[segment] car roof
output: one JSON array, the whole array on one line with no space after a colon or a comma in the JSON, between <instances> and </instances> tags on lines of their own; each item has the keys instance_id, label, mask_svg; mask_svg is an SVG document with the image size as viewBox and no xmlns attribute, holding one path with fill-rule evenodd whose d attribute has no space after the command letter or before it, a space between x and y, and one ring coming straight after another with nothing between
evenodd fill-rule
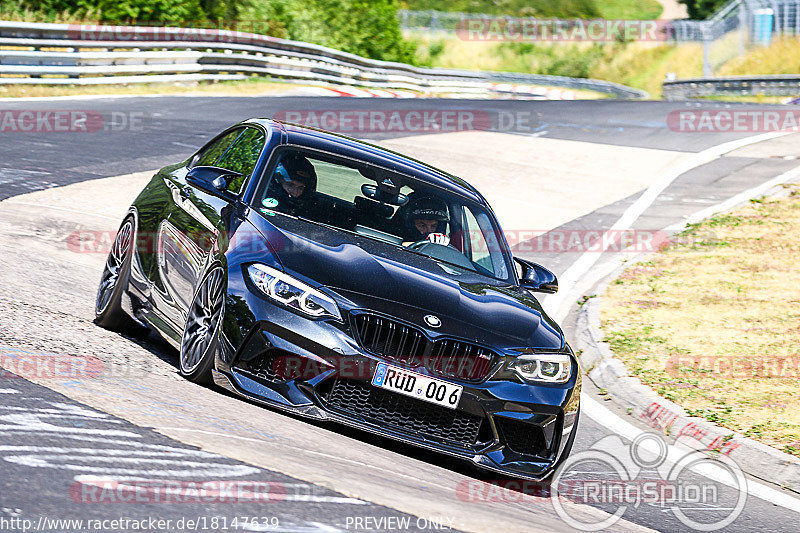
<instances>
[{"instance_id":1,"label":"car roof","mask_svg":"<svg viewBox=\"0 0 800 533\"><path fill-rule=\"evenodd\" d=\"M484 205L489 206L480 193L471 185L463 179L411 158L385 148L339 134L267 118L252 118L243 123L256 123L269 130L277 130L286 136L286 144L293 144L331 152L384 167L402 174L406 174L444 189L467 196Z\"/></svg>"}]
</instances>

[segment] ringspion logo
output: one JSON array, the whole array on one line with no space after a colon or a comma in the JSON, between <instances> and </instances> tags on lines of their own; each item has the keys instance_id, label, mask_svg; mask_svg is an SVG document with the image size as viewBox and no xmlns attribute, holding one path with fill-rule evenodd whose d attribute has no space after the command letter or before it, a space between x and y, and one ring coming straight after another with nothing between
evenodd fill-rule
<instances>
[{"instance_id":1,"label":"ringspion logo","mask_svg":"<svg viewBox=\"0 0 800 533\"><path fill-rule=\"evenodd\" d=\"M700 531L715 531L731 525L743 511L747 497L747 481L739 466L726 454L710 457L688 442L689 438L677 442L685 449L669 458L669 447L662 437L653 433L642 433L629 444L616 435L604 437L587 449L573 454L559 467L552 478L550 499L559 517L569 526L579 531L597 531L612 527L621 519L628 509L646 505L672 515L689 528ZM606 517L589 518L581 514L571 514L572 506L564 505L565 501L587 505L602 505L610 512ZM698 468L707 474L705 478L697 475Z\"/></svg>"}]
</instances>

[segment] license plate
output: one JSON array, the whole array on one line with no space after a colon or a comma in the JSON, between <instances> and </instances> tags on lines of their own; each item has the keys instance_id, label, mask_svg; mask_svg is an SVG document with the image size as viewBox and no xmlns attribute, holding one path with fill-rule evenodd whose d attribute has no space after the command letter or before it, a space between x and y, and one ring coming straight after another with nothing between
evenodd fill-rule
<instances>
[{"instance_id":1,"label":"license plate","mask_svg":"<svg viewBox=\"0 0 800 533\"><path fill-rule=\"evenodd\" d=\"M370 383L374 386L419 399L452 409L457 407L464 387L425 376L383 363L378 363L377 367Z\"/></svg>"}]
</instances>

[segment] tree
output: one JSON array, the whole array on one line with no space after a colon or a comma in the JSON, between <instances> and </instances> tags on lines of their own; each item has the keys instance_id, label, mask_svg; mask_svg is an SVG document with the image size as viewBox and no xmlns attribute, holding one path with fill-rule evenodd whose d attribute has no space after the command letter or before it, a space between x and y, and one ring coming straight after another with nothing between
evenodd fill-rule
<instances>
[{"instance_id":1,"label":"tree","mask_svg":"<svg viewBox=\"0 0 800 533\"><path fill-rule=\"evenodd\" d=\"M69 13L77 18L86 17L98 18L104 22L115 23L124 23L136 21L147 23L160 23L165 22L176 23L206 19L200 0L32 0L25 3L25 7L33 11L38 11L47 15L58 15Z\"/></svg>"},{"instance_id":2,"label":"tree","mask_svg":"<svg viewBox=\"0 0 800 533\"><path fill-rule=\"evenodd\" d=\"M397 16L398 0L26 0L23 8L51 18L58 18L98 20L105 23L199 26L208 24L231 29L299 40L327 46L370 58L404 62L414 61L415 45L403 38ZM13 2L23 0L0 0L0 6L14 9ZM568 0L579 5L590 0Z\"/></svg>"},{"instance_id":3,"label":"tree","mask_svg":"<svg viewBox=\"0 0 800 533\"><path fill-rule=\"evenodd\" d=\"M292 0L293 21L289 26L289 38L316 43L371 58L392 61L408 62L414 59L414 45L403 39L397 15L399 5L397 0Z\"/></svg>"},{"instance_id":4,"label":"tree","mask_svg":"<svg viewBox=\"0 0 800 533\"><path fill-rule=\"evenodd\" d=\"M730 0L678 0L679 2L687 6L689 18L698 20L708 18L716 12L716 11Z\"/></svg>"}]
</instances>

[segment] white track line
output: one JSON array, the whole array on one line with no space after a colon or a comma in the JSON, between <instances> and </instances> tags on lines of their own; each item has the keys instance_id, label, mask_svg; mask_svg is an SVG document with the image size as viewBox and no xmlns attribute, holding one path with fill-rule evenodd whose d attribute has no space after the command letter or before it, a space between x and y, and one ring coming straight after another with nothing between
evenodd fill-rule
<instances>
[{"instance_id":1,"label":"white track line","mask_svg":"<svg viewBox=\"0 0 800 533\"><path fill-rule=\"evenodd\" d=\"M40 204L22 201L16 201L13 197L5 200L8 205L17 205L34 207L60 211L102 218L116 222L120 221L120 217L114 217L97 213L93 213L85 210L79 210L63 207L50 205L44 206ZM40 192L38 191L29 191L32 192Z\"/></svg>"},{"instance_id":2,"label":"white track line","mask_svg":"<svg viewBox=\"0 0 800 533\"><path fill-rule=\"evenodd\" d=\"M687 171L701 165L738 148L789 134L794 132L772 132L718 145L700 152L665 175L650 187L627 209L616 223L612 226L612 230L627 229L652 205L660 194L678 177ZM742 192L725 201L695 213L685 221L668 227L668 231L680 229L687 223L699 221L721 211L727 210L780 184L800 175L800 166L782 174L758 186ZM581 410L610 431L632 441L638 436L646 432L620 417L585 393L581 393ZM580 278L592 268L601 254L594 252L585 252L565 273L561 280L566 279L566 289L560 299L548 299L547 304L559 321L563 320L568 312L569 306L562 312L563 304ZM800 499L748 478L746 489L748 494L796 512L800 513ZM686 452L672 445L668 445L668 458L679 458ZM729 480L721 479L712 480L730 485ZM700 473L708 477L708 470Z\"/></svg>"},{"instance_id":3,"label":"white track line","mask_svg":"<svg viewBox=\"0 0 800 533\"><path fill-rule=\"evenodd\" d=\"M363 468L376 470L383 473L389 473L394 476L411 480L417 483L423 482L432 487L449 491L453 488L451 487L427 481L422 481L419 476L410 475L397 471L390 470L385 467L354 460L336 455L326 453L299 447L293 445L267 441L263 439L259 439L232 434L224 433L212 432L204 430L180 427L153 427L153 429L167 436L171 436L164 431L181 431L220 436L254 442L262 443L291 449L303 453L320 456L331 460L340 462Z\"/></svg>"},{"instance_id":4,"label":"white track line","mask_svg":"<svg viewBox=\"0 0 800 533\"><path fill-rule=\"evenodd\" d=\"M581 411L593 419L601 423L603 427L620 436L632 441L638 436L648 432L640 429L617 415L583 392L581 398ZM800 513L800 499L793 497L787 493L757 482L752 479L747 479L746 490L748 494L763 500L796 512ZM667 445L668 452L667 460L674 463L685 455L686 451L671 445ZM709 476L709 469L704 469L700 471L692 470L717 482L736 488L728 479L722 478L715 479Z\"/></svg>"},{"instance_id":5,"label":"white track line","mask_svg":"<svg viewBox=\"0 0 800 533\"><path fill-rule=\"evenodd\" d=\"M738 205L746 202L752 198L761 196L774 187L789 182L800 177L800 165L762 184L742 192L722 202L697 212L693 214L684 221L667 227L664 231L677 231L682 230L685 225L696 223L713 216L721 212L727 211Z\"/></svg>"},{"instance_id":6,"label":"white track line","mask_svg":"<svg viewBox=\"0 0 800 533\"><path fill-rule=\"evenodd\" d=\"M665 173L660 179L647 188L644 192L622 215L607 231L612 235L623 230L630 229L635 221L655 202L660 194L680 176L690 170L707 163L729 152L742 147L778 137L788 135L795 132L770 132L725 143L709 148L691 156ZM587 274L601 256L600 251L586 251L559 278L560 294L551 296L545 300L544 305L549 314L559 320L566 316L569 310L563 311L562 307L572 296L571 292L574 287L583 276ZM614 243L604 240L602 252L606 251Z\"/></svg>"}]
</instances>

